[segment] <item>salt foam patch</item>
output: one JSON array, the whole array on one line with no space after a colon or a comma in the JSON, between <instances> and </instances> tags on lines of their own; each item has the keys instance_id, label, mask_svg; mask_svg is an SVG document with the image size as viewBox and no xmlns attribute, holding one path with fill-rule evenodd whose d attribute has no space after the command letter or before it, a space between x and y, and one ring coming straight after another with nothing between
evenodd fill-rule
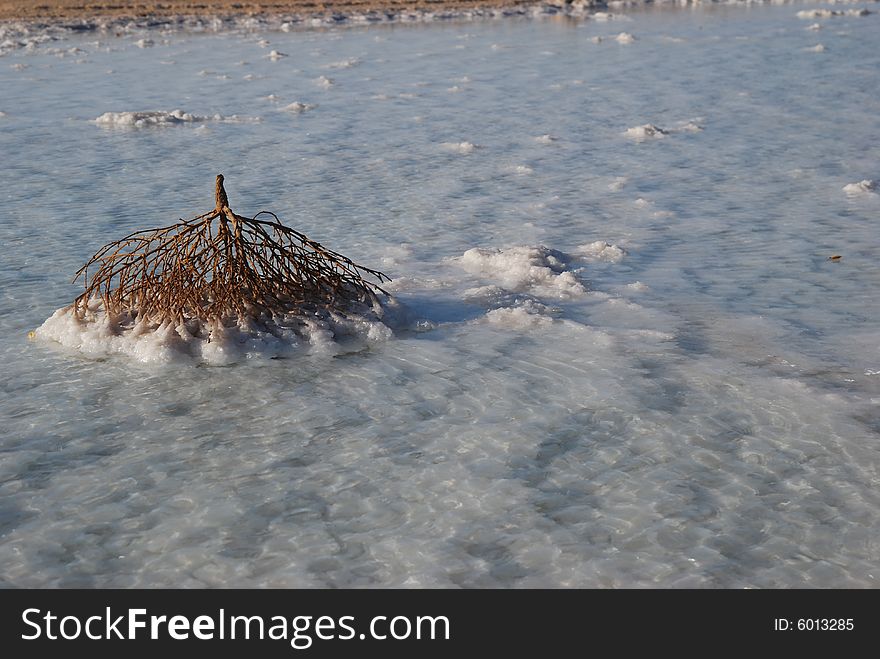
<instances>
[{"instance_id":1,"label":"salt foam patch","mask_svg":"<svg viewBox=\"0 0 880 659\"><path fill-rule=\"evenodd\" d=\"M569 267L570 257L562 252L543 246L516 246L503 249L472 248L457 259L462 268L471 273L485 278L507 290L564 299L580 297L588 291Z\"/></svg>"},{"instance_id":2,"label":"salt foam patch","mask_svg":"<svg viewBox=\"0 0 880 659\"><path fill-rule=\"evenodd\" d=\"M131 127L136 128L205 122L242 123L251 123L261 121L256 117L241 117L237 115L225 116L219 114L211 115L196 115L178 109L170 111L140 111L106 112L93 120L96 125L107 127Z\"/></svg>"},{"instance_id":3,"label":"salt foam patch","mask_svg":"<svg viewBox=\"0 0 880 659\"><path fill-rule=\"evenodd\" d=\"M407 310L393 298L371 307L366 306L345 314L326 312L285 316L263 321L244 320L229 322L189 320L179 325L168 323L160 325L134 321L127 315L111 317L104 313L100 301L93 301L82 319L74 315L69 307L58 310L35 331L35 338L52 341L91 357L102 358L113 355L122 355L143 363L167 363L190 362L225 365L248 360L287 358L299 354L332 356L338 354L356 352L391 339L396 326L407 318Z\"/></svg>"}]
</instances>

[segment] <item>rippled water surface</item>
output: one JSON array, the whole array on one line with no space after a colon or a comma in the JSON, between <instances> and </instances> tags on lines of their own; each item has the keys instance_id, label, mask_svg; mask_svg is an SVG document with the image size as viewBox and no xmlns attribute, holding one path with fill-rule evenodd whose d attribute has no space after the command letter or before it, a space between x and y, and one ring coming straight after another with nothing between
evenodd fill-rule
<instances>
[{"instance_id":1,"label":"rippled water surface","mask_svg":"<svg viewBox=\"0 0 880 659\"><path fill-rule=\"evenodd\" d=\"M0 255L0 580L13 586L876 587L880 576L880 301L879 190L842 188L880 177L880 18L876 15L800 19L796 12L821 5L636 12L612 21L517 20L271 33L78 35L0 56ZM232 207L248 215L266 207L316 240L393 276L392 291L413 315L389 340L333 357L304 350L288 359L251 358L222 368L173 359L148 364L124 356L90 356L26 335L77 294L70 276L104 241L210 210L217 172L225 173ZM164 112L158 125L129 114L95 123L104 113ZM179 108L196 121L176 121L167 114Z\"/></svg>"}]
</instances>

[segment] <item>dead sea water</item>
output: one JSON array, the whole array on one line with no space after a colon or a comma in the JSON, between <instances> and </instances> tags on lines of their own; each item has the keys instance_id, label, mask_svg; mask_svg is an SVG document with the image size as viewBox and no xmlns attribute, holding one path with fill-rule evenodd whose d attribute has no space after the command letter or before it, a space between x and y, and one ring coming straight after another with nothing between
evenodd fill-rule
<instances>
[{"instance_id":1,"label":"dead sea water","mask_svg":"<svg viewBox=\"0 0 880 659\"><path fill-rule=\"evenodd\" d=\"M632 12L606 21L512 20L280 32L81 34L7 51L0 59L0 199L0 348L4 376L0 385L0 581L11 586L876 587L880 573L880 328L877 180L880 176L880 19L875 15L796 15L817 5ZM408 311L388 332L351 350L325 350L334 337L275 351L257 343L235 343L223 368L165 349L126 355L102 348L101 338L27 341L26 335L78 294L70 275L109 239L209 210L216 173L223 171L235 210L249 215L266 208L311 237L394 278L391 290Z\"/></svg>"}]
</instances>

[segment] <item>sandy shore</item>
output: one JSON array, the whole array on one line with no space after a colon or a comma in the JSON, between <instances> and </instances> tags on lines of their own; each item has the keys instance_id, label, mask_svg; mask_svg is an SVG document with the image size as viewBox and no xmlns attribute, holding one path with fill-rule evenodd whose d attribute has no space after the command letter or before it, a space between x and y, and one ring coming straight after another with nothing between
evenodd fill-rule
<instances>
[{"instance_id":1,"label":"sandy shore","mask_svg":"<svg viewBox=\"0 0 880 659\"><path fill-rule=\"evenodd\" d=\"M122 18L127 17L189 15L208 16L294 14L306 15L382 11L402 12L411 11L460 11L478 8L506 7L539 4L531 0L303 0L252 1L210 0L199 2L184 0L164 0L157 2L146 0L109 0L93 2L86 0L0 0L0 20L18 19L26 20L85 19L100 17Z\"/></svg>"}]
</instances>

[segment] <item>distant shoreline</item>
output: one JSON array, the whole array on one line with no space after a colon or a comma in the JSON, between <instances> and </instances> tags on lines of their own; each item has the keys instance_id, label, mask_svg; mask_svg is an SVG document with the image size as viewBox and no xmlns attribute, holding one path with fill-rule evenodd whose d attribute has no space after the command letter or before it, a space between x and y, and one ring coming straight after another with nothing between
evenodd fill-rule
<instances>
[{"instance_id":1,"label":"distant shoreline","mask_svg":"<svg viewBox=\"0 0 880 659\"><path fill-rule=\"evenodd\" d=\"M205 0L201 2L190 0L115 0L105 3L100 0L0 0L0 20L50 21L107 18L115 19L124 18L140 19L152 17L195 16L205 17L258 16L282 15L321 16L385 13L465 12L482 9L521 8L543 4L532 0L291 0ZM606 3L589 0L580 4L601 8ZM560 6L565 4L564 0L559 0Z\"/></svg>"}]
</instances>

